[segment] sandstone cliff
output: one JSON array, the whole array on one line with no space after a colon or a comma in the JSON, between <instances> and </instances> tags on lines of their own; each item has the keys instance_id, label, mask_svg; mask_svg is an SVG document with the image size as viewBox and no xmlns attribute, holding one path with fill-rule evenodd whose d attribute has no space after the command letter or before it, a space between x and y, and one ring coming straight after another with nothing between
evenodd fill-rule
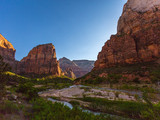
<instances>
[{"instance_id":1,"label":"sandstone cliff","mask_svg":"<svg viewBox=\"0 0 160 120\"><path fill-rule=\"evenodd\" d=\"M118 23L117 33L116 35L112 35L110 39L106 42L98 56L98 60L95 63L95 67L94 69L108 68L117 65L129 64L140 63L159 60L160 56L160 0L128 0L124 7L122 15L119 20Z\"/></svg>"},{"instance_id":2,"label":"sandstone cliff","mask_svg":"<svg viewBox=\"0 0 160 120\"><path fill-rule=\"evenodd\" d=\"M0 34L0 55L3 57L4 61L5 62L9 64L12 68L13 72L15 69L16 64L15 59L15 53L16 51L11 43L8 41Z\"/></svg>"},{"instance_id":3,"label":"sandstone cliff","mask_svg":"<svg viewBox=\"0 0 160 120\"><path fill-rule=\"evenodd\" d=\"M61 70L59 66L59 62L57 60L56 56L55 47L51 44L46 44L42 45L38 45L38 46L33 48L29 53L28 56L23 58L18 65L17 69L19 70L17 72L20 74L29 74L46 75L59 75L61 74Z\"/></svg>"},{"instance_id":4,"label":"sandstone cliff","mask_svg":"<svg viewBox=\"0 0 160 120\"><path fill-rule=\"evenodd\" d=\"M84 76L86 74L91 71L94 65L94 61L84 60L74 60L72 61L64 57L60 59L59 60L60 66L65 75L72 78L76 78Z\"/></svg>"}]
</instances>

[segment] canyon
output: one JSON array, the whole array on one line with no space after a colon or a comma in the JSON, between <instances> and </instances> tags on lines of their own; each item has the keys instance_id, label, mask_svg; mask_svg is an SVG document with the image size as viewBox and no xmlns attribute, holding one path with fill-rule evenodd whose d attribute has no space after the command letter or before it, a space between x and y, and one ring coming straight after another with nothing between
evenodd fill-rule
<instances>
[{"instance_id":1,"label":"canyon","mask_svg":"<svg viewBox=\"0 0 160 120\"><path fill-rule=\"evenodd\" d=\"M64 57L58 60L57 60L55 47L54 46L52 43L47 44L39 45L33 48L28 54L28 55L21 60L19 61L15 60L15 53L16 51L12 44L0 34L0 55L3 57L4 61L10 65L12 69L12 71L18 74L30 76L34 77L37 76L42 77L48 75L55 75L57 76L64 75L74 79L80 77L81 77L91 71L94 66L94 61L84 60L77 60L71 61L68 59Z\"/></svg>"}]
</instances>

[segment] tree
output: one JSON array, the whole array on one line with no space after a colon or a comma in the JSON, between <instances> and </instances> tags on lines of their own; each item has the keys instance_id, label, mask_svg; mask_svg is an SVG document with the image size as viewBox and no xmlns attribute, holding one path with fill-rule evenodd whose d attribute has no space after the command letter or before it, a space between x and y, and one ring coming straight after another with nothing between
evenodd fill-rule
<instances>
[{"instance_id":1,"label":"tree","mask_svg":"<svg viewBox=\"0 0 160 120\"><path fill-rule=\"evenodd\" d=\"M6 80L6 78L7 76L3 74L6 70L7 71L11 70L11 66L10 68L9 64L5 63L3 60L2 56L0 56L0 99L1 101L5 94L5 87L7 78Z\"/></svg>"}]
</instances>

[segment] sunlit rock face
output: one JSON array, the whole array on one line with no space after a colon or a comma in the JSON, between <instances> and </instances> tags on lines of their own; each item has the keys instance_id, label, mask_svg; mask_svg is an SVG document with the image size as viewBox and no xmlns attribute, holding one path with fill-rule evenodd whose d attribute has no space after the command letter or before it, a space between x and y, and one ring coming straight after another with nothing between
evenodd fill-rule
<instances>
[{"instance_id":1,"label":"sunlit rock face","mask_svg":"<svg viewBox=\"0 0 160 120\"><path fill-rule=\"evenodd\" d=\"M13 72L15 68L15 53L16 51L11 43L0 34L0 55L3 57L4 61L5 62L9 64L10 64L10 67L11 65Z\"/></svg>"},{"instance_id":2,"label":"sunlit rock face","mask_svg":"<svg viewBox=\"0 0 160 120\"><path fill-rule=\"evenodd\" d=\"M128 0L128 1L124 6L123 12L118 22L117 33L116 35L112 35L110 39L106 42L98 56L98 60L95 63L95 69L107 68L112 66L126 64L133 64L138 62L138 63L150 61L155 61L159 59L160 57L160 0Z\"/></svg>"},{"instance_id":3,"label":"sunlit rock face","mask_svg":"<svg viewBox=\"0 0 160 120\"><path fill-rule=\"evenodd\" d=\"M56 56L55 47L51 44L45 44L41 45L37 45L39 46L33 48L29 53L28 56L23 58L18 65L17 69L19 70L17 72L20 74L35 74L44 75L42 74L47 75L59 75L61 74L61 70L59 66L59 62L57 60Z\"/></svg>"}]
</instances>

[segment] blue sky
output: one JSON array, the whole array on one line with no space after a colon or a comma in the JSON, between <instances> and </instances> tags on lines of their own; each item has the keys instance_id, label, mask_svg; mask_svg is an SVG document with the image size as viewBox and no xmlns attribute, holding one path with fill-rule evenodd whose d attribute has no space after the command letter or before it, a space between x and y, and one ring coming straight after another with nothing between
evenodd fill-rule
<instances>
[{"instance_id":1,"label":"blue sky","mask_svg":"<svg viewBox=\"0 0 160 120\"><path fill-rule=\"evenodd\" d=\"M0 32L7 40L11 42L16 50L16 59L20 60L27 55L30 50L34 47L40 44L53 43L56 49L57 58L66 57L72 60L84 59L95 60L97 59L98 52L100 52L105 42L109 39L111 34L115 34L117 30L117 23L120 16L122 12L123 6L127 0L0 0Z\"/></svg>"}]
</instances>

